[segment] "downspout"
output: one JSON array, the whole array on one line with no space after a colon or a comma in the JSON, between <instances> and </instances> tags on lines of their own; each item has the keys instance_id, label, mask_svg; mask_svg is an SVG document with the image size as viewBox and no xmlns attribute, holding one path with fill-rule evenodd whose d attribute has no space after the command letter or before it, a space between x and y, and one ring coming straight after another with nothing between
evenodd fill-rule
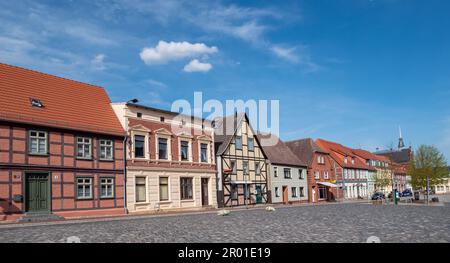
<instances>
[{"instance_id":1,"label":"downspout","mask_svg":"<svg viewBox=\"0 0 450 263\"><path fill-rule=\"evenodd\" d=\"M129 136L125 135L123 143L123 147L124 165L123 169L124 179L124 205L125 213L128 214L129 212L127 208L127 153L127 145L128 137Z\"/></svg>"}]
</instances>

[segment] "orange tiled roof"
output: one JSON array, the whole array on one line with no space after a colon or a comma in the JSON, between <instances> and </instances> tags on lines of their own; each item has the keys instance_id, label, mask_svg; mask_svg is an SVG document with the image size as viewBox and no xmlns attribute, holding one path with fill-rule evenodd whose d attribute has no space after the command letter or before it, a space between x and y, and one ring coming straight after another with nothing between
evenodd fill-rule
<instances>
[{"instance_id":1,"label":"orange tiled roof","mask_svg":"<svg viewBox=\"0 0 450 263\"><path fill-rule=\"evenodd\" d=\"M341 167L350 168L370 170L374 170L373 168L367 165L359 157L354 154L353 149L334 142L327 141L322 139L317 139L316 142L319 146L329 151L331 156ZM346 164L344 161L346 155L348 157L348 161ZM354 158L355 162L353 165L352 158Z\"/></svg>"},{"instance_id":2,"label":"orange tiled roof","mask_svg":"<svg viewBox=\"0 0 450 263\"><path fill-rule=\"evenodd\" d=\"M0 63L0 120L2 120L39 125L112 135L124 135L125 133L110 105L110 100L105 90L101 87L96 86L58 77L35 71ZM42 108L31 106L31 98L40 100L44 104Z\"/></svg>"},{"instance_id":3,"label":"orange tiled roof","mask_svg":"<svg viewBox=\"0 0 450 263\"><path fill-rule=\"evenodd\" d=\"M353 149L353 153L358 156L364 159L368 160L372 160L381 161L389 163L391 161L387 157L371 153L371 152L361 149Z\"/></svg>"}]
</instances>

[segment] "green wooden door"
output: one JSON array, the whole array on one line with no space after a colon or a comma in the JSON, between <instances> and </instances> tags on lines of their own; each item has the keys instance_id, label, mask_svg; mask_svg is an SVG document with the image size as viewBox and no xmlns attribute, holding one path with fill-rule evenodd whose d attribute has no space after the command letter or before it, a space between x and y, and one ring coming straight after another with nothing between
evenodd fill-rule
<instances>
[{"instance_id":1,"label":"green wooden door","mask_svg":"<svg viewBox=\"0 0 450 263\"><path fill-rule=\"evenodd\" d=\"M257 204L261 204L262 202L262 194L261 187L260 185L256 185L255 190L256 188L256 202Z\"/></svg>"},{"instance_id":2,"label":"green wooden door","mask_svg":"<svg viewBox=\"0 0 450 263\"><path fill-rule=\"evenodd\" d=\"M26 173L25 198L25 202L26 212L37 213L41 213L50 212L50 204L51 206L50 197L50 187L49 174L43 173Z\"/></svg>"}]
</instances>

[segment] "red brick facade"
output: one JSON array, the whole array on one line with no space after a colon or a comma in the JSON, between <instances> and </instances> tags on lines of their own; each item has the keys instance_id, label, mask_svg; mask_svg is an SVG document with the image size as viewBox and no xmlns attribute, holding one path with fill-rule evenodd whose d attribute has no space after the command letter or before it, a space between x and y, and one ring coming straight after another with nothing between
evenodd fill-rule
<instances>
[{"instance_id":1,"label":"red brick facade","mask_svg":"<svg viewBox=\"0 0 450 263\"><path fill-rule=\"evenodd\" d=\"M199 137L205 136L211 141L211 135L207 135L204 131L198 130L194 132L194 128L191 129L192 141L192 162L180 161L180 147L178 138L180 137L175 134L171 134L171 161L154 161L134 159L130 160L127 165L130 167L136 166L140 166L164 168L174 168L207 170L211 172L215 172L215 168L213 147L210 148L211 163L202 163L199 159ZM163 129L171 132L171 125L167 123L149 121L140 119L128 118L128 126L132 131L134 126L135 127L140 125L151 131L149 134L148 146L150 156L150 160L157 160L157 149L156 145L157 135L157 131ZM132 142L130 139L130 143L128 146L129 151L132 151ZM130 152L129 156L133 156Z\"/></svg>"},{"instance_id":2,"label":"red brick facade","mask_svg":"<svg viewBox=\"0 0 450 263\"><path fill-rule=\"evenodd\" d=\"M25 191L25 181L28 173L37 172L47 174L50 181L51 197L50 212L58 215L66 216L103 215L123 214L125 212L124 205L124 181L123 170L124 166L123 149L123 138L116 136L82 133L72 131L13 123L0 121L0 220L15 218L19 217L26 212L25 201L27 197ZM28 154L28 133L30 129L48 132L48 154L40 156ZM75 157L75 137L80 135L92 138L92 160L80 160ZM92 198L87 200L79 200L76 195L76 180L79 177L93 178L92 193ZM98 157L98 142L99 138L113 140L114 148L114 161L101 161ZM102 177L114 178L114 198L104 199L99 197L100 186L99 181ZM14 196L23 196L22 201L15 200Z\"/></svg>"},{"instance_id":3,"label":"red brick facade","mask_svg":"<svg viewBox=\"0 0 450 263\"><path fill-rule=\"evenodd\" d=\"M319 182L326 182L334 184L336 183L336 177L330 157L328 154L318 152L314 152L312 161L308 169L308 176L309 202L334 201L343 198L343 190L333 187L326 187L319 184ZM325 187L326 191L326 198L320 198L319 193L319 187ZM323 162L319 163L319 157L323 157ZM317 172L319 177L317 180L315 176L315 172ZM315 193L313 196L313 188ZM329 173L327 178L326 173Z\"/></svg>"}]
</instances>

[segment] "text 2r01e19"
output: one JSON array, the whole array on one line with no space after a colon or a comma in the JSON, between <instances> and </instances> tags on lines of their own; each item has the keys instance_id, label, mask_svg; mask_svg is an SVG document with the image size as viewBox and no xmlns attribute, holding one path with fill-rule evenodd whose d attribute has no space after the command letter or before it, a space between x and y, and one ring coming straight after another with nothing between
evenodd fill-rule
<instances>
[{"instance_id":1,"label":"text 2r01e19","mask_svg":"<svg viewBox=\"0 0 450 263\"><path fill-rule=\"evenodd\" d=\"M271 253L270 248L223 248L222 251L223 252L222 257L225 258L269 258Z\"/></svg>"}]
</instances>

